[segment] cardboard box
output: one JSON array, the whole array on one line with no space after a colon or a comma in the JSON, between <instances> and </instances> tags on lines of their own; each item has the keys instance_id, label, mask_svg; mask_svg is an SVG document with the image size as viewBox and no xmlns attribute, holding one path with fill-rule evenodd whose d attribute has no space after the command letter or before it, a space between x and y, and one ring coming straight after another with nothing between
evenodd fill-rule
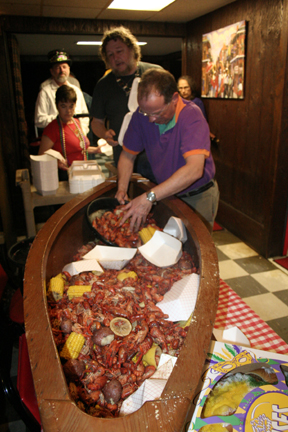
<instances>
[{"instance_id":1,"label":"cardboard box","mask_svg":"<svg viewBox=\"0 0 288 432\"><path fill-rule=\"evenodd\" d=\"M236 345L227 344L220 342L211 342L210 348L197 394L196 405L188 431L201 431L215 431L218 425L225 432L230 431L245 432L279 432L288 430L288 389L285 378L284 370L288 370L288 357L280 354L262 351ZM217 384L229 375L229 379L234 379L236 374L252 377L260 370L266 370L265 385L257 386L245 394L239 403L235 412L225 415L219 412L224 406L226 410L233 405L234 394L231 386L226 397L219 398L213 407L215 415L206 416L205 410L208 398L212 399Z\"/></svg>"}]
</instances>

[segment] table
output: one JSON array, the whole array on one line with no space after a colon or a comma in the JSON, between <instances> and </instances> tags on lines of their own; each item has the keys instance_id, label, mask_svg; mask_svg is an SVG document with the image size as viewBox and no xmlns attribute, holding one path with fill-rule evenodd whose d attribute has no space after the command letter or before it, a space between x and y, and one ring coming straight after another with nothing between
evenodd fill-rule
<instances>
[{"instance_id":1,"label":"table","mask_svg":"<svg viewBox=\"0 0 288 432\"><path fill-rule=\"evenodd\" d=\"M288 354L288 346L284 340L250 308L224 281L220 279L220 285L218 307L214 327L217 329L227 329L236 326L243 332L248 339L252 348L283 354Z\"/></svg>"},{"instance_id":2,"label":"table","mask_svg":"<svg viewBox=\"0 0 288 432\"><path fill-rule=\"evenodd\" d=\"M37 207L53 205L64 204L73 198L78 194L71 194L69 191L69 182L67 181L59 182L59 186L56 194L43 196L37 192L36 188L31 184L30 180L29 169L20 169L16 171L16 185L21 187L23 199L27 232L27 237L34 237L36 234L36 229L34 213L34 208Z\"/></svg>"}]
</instances>

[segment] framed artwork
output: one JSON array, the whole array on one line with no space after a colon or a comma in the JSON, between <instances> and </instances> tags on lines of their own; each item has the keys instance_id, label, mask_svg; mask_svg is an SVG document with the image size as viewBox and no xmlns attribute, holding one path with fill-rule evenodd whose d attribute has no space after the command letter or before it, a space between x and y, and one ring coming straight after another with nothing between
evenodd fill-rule
<instances>
[{"instance_id":1,"label":"framed artwork","mask_svg":"<svg viewBox=\"0 0 288 432\"><path fill-rule=\"evenodd\" d=\"M202 74L201 97L209 98L244 99L245 65L245 51L246 23L244 20L212 32L202 35Z\"/></svg>"}]
</instances>

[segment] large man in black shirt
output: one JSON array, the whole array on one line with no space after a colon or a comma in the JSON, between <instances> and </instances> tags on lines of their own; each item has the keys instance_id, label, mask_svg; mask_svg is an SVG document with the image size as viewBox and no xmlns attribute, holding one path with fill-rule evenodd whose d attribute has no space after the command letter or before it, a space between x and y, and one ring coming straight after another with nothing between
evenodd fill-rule
<instances>
[{"instance_id":1,"label":"large man in black shirt","mask_svg":"<svg viewBox=\"0 0 288 432\"><path fill-rule=\"evenodd\" d=\"M159 66L140 61L141 53L137 40L128 29L121 26L105 32L102 41L102 45L100 51L102 58L110 71L101 78L96 85L93 94L92 106L90 112L93 118L91 125L93 131L96 136L100 138L104 138L113 148L113 154L115 165L117 166L122 148L118 142L118 137L124 117L128 111L128 101L131 89L134 79L141 76L145 70L150 68ZM136 171L153 181L155 181L151 168L144 152L138 156L135 167Z\"/></svg>"}]
</instances>

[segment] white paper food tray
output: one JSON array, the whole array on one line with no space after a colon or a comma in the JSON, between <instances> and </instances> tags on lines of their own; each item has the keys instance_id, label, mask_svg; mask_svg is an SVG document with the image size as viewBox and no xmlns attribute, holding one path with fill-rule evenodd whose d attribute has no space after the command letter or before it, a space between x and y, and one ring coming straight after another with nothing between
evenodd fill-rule
<instances>
[{"instance_id":1,"label":"white paper food tray","mask_svg":"<svg viewBox=\"0 0 288 432\"><path fill-rule=\"evenodd\" d=\"M243 346L250 347L250 343L248 339L243 333L237 326L235 326L228 329L213 329L213 334L215 337L217 341L222 342L231 343Z\"/></svg>"},{"instance_id":2,"label":"white paper food tray","mask_svg":"<svg viewBox=\"0 0 288 432\"><path fill-rule=\"evenodd\" d=\"M184 224L180 218L172 217L170 217L168 221L163 230L163 232L164 232L171 235L179 240L183 243L187 241L187 235L186 228Z\"/></svg>"},{"instance_id":3,"label":"white paper food tray","mask_svg":"<svg viewBox=\"0 0 288 432\"><path fill-rule=\"evenodd\" d=\"M44 152L44 154L46 154L55 158L62 162L65 162L65 159L60 152L56 151L52 149L50 149Z\"/></svg>"},{"instance_id":4,"label":"white paper food tray","mask_svg":"<svg viewBox=\"0 0 288 432\"><path fill-rule=\"evenodd\" d=\"M93 260L82 260L73 262L68 264L63 267L62 272L64 271L68 272L71 276L73 276L80 273L88 271L94 271L103 272L103 270L97 261L95 259Z\"/></svg>"},{"instance_id":5,"label":"white paper food tray","mask_svg":"<svg viewBox=\"0 0 288 432\"><path fill-rule=\"evenodd\" d=\"M164 295L164 299L156 305L161 309L164 314L169 314L169 321L186 321L191 315L194 311L198 295L199 285L200 281L200 277L196 272L186 276L178 281L176 281L168 292Z\"/></svg>"},{"instance_id":6,"label":"white paper food tray","mask_svg":"<svg viewBox=\"0 0 288 432\"><path fill-rule=\"evenodd\" d=\"M173 265L177 263L181 256L182 250L182 243L177 239L167 234L160 231L156 231L151 239L144 245L138 248L143 257L153 264L159 267L165 267Z\"/></svg>"},{"instance_id":7,"label":"white paper food tray","mask_svg":"<svg viewBox=\"0 0 288 432\"><path fill-rule=\"evenodd\" d=\"M103 268L108 269L122 270L128 263L135 255L138 250L135 248L125 248L105 246L101 246L97 245L82 258L87 259L96 259L100 263Z\"/></svg>"},{"instance_id":8,"label":"white paper food tray","mask_svg":"<svg viewBox=\"0 0 288 432\"><path fill-rule=\"evenodd\" d=\"M173 368L176 364L177 358L162 353L160 359L157 371L153 374L151 378L145 380L139 388L130 396L123 402L120 413L120 416L127 415L132 413L139 409L146 401L151 401L160 398L169 377L172 372Z\"/></svg>"},{"instance_id":9,"label":"white paper food tray","mask_svg":"<svg viewBox=\"0 0 288 432\"><path fill-rule=\"evenodd\" d=\"M108 156L112 156L113 152L113 150L112 146L108 144L106 140L102 138L100 138L97 142L98 145L102 153L106 154Z\"/></svg>"}]
</instances>

